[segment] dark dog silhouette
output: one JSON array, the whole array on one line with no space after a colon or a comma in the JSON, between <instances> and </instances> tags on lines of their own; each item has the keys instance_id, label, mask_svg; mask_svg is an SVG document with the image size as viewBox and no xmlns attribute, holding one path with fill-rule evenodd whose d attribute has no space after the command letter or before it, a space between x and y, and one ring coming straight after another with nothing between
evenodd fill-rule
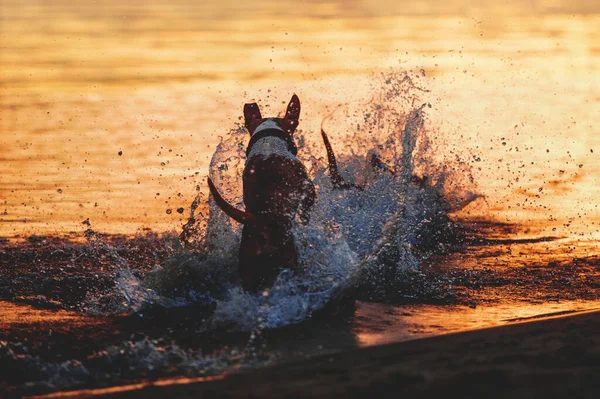
<instances>
[{"instance_id":1,"label":"dark dog silhouette","mask_svg":"<svg viewBox=\"0 0 600 399\"><path fill-rule=\"evenodd\" d=\"M309 211L315 200L315 188L304 166L296 156L297 148L292 135L297 128L300 112L300 102L297 96L293 95L283 118L262 118L257 103L245 104L244 109L245 125L251 136L247 149L247 159L243 174L243 196L245 211L237 209L222 198L210 178L208 180L210 190L217 205L229 216L243 225L242 238L239 253L239 268L244 289L255 292L272 285L282 268L296 269L298 265L298 254L292 232L294 220L298 216L303 224L308 223Z\"/></svg>"}]
</instances>

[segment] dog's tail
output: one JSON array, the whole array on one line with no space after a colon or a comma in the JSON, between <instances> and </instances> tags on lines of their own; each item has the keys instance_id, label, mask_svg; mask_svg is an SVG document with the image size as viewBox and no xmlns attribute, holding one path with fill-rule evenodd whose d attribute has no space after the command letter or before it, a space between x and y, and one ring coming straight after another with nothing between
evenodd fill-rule
<instances>
[{"instance_id":1,"label":"dog's tail","mask_svg":"<svg viewBox=\"0 0 600 399\"><path fill-rule=\"evenodd\" d=\"M353 183L346 182L339 172L334 152L329 141L328 137L321 127L321 133L323 140L327 153L329 168L330 176L332 184L335 189L344 189L355 188L361 191L365 190L364 188Z\"/></svg>"},{"instance_id":2,"label":"dog's tail","mask_svg":"<svg viewBox=\"0 0 600 399\"><path fill-rule=\"evenodd\" d=\"M212 181L209 176L208 183L210 191L215 201L220 208L230 217L236 221L241 224L258 224L258 218L253 214L249 212L240 210L235 207L227 202L220 194Z\"/></svg>"}]
</instances>

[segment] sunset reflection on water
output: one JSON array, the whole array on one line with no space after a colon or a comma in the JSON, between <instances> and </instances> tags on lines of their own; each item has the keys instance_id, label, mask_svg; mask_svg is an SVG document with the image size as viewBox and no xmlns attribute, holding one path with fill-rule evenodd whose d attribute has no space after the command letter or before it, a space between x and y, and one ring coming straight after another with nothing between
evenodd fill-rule
<instances>
[{"instance_id":1,"label":"sunset reflection on water","mask_svg":"<svg viewBox=\"0 0 600 399\"><path fill-rule=\"evenodd\" d=\"M371 303L358 303L354 322L354 331L359 346L370 346L421 338L430 336L505 325L513 323L537 320L544 318L564 316L592 310L596 311L600 309L600 301L593 302L587 301L563 301L565 302L527 304L519 303L503 304L492 306L484 306L471 308L462 306L456 307L425 305L397 307ZM379 326L372 322L379 318ZM364 325L363 320L367 321Z\"/></svg>"},{"instance_id":2,"label":"sunset reflection on water","mask_svg":"<svg viewBox=\"0 0 600 399\"><path fill-rule=\"evenodd\" d=\"M507 221L535 223L545 234L582 235L588 240L598 237L598 212L594 200L599 195L597 164L600 118L600 9L595 2L509 3L496 6L479 6L458 0L448 2L320 1L285 3L264 0L202 4L157 1L51 2L3 0L0 4L1 142L5 150L0 165L6 172L0 178L0 236L81 232L80 222L88 218L96 229L110 233L134 233L142 228L161 230L179 229L187 214L174 211L190 205L197 185L204 190L209 157L219 140L238 122L243 102L255 99L274 108L296 91L303 102L302 130L317 132L322 118L338 104L364 101L373 86L373 72L410 69L422 78L419 83L430 91L423 98L434 106L428 114L428 127L447 144L438 151L473 155L481 160L473 164L475 181L488 204L467 210L469 216L494 216ZM329 133L341 141L350 125Z\"/></svg>"}]
</instances>

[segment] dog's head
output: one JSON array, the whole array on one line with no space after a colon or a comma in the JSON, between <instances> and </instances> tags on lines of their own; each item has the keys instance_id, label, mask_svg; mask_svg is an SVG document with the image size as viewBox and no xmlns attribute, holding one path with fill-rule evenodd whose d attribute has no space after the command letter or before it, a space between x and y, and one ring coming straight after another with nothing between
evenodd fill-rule
<instances>
[{"instance_id":1,"label":"dog's head","mask_svg":"<svg viewBox=\"0 0 600 399\"><path fill-rule=\"evenodd\" d=\"M291 136L297 128L300 114L300 102L298 96L294 93L287 107L286 113L283 118L262 118L258 105L257 103L244 104L244 111L245 125L251 135L258 131L270 128L282 130Z\"/></svg>"}]
</instances>

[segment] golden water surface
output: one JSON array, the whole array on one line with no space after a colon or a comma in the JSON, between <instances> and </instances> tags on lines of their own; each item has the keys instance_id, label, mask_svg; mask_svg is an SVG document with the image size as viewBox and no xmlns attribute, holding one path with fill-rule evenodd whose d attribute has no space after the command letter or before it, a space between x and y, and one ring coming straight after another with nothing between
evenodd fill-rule
<instances>
[{"instance_id":1,"label":"golden water surface","mask_svg":"<svg viewBox=\"0 0 600 399\"><path fill-rule=\"evenodd\" d=\"M460 0L417 0L409 2L379 0L323 1L223 0L216 2L180 0L121 1L111 0L0 0L0 236L82 232L81 220L89 219L96 230L112 233L134 233L143 228L161 231L181 228L198 184L204 192L209 159L218 141L240 120L242 103L258 99L265 113L278 113L293 91L299 94L303 106L301 128L317 133L322 118L337 104L356 104L367 99L378 72L408 71L429 92L423 95L433 106L427 113L427 126L446 143L439 151L480 157L472 164L475 181L486 198L463 211L465 215L493 216L501 220L540 224L544 233L593 240L598 234L600 131L600 4L596 0L504 1L495 6ZM340 139L353 127L341 123L329 134Z\"/></svg>"}]
</instances>

